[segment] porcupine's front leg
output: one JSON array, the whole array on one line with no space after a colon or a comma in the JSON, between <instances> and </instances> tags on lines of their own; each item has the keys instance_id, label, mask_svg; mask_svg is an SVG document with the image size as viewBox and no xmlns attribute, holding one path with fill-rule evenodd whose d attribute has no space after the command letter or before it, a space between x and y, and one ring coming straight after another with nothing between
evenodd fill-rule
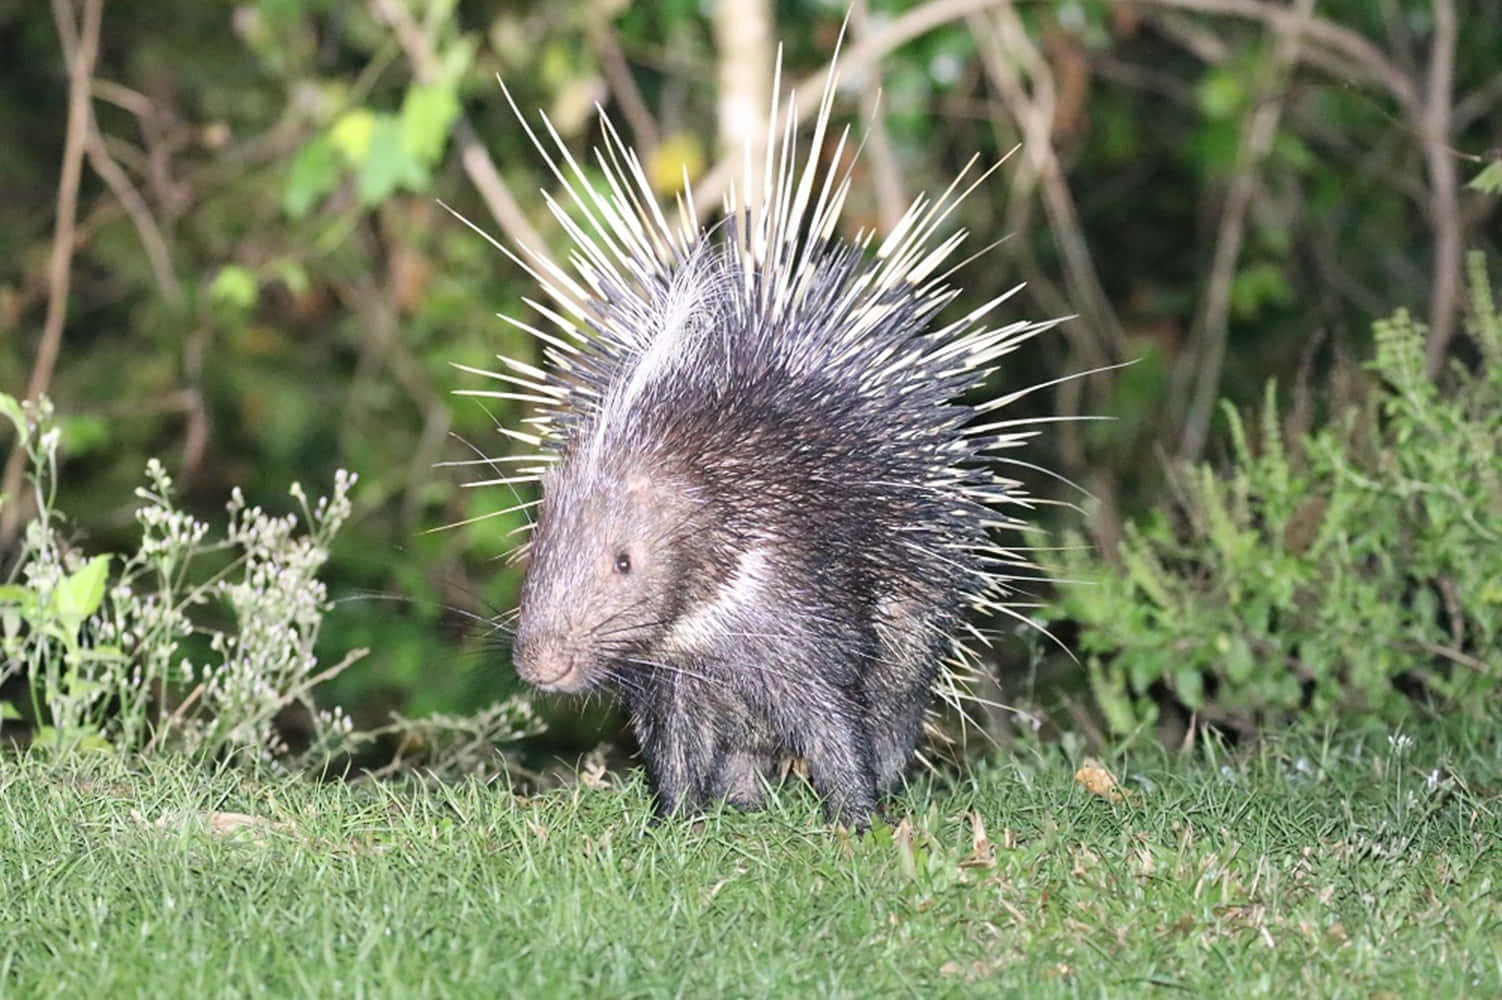
<instances>
[{"instance_id":1,"label":"porcupine's front leg","mask_svg":"<svg viewBox=\"0 0 1502 1000\"><path fill-rule=\"evenodd\" d=\"M659 678L626 698L644 761L654 792L654 812L658 818L699 809L710 797L712 781L724 741L716 726L716 713L701 686L680 677Z\"/></svg>"},{"instance_id":2,"label":"porcupine's front leg","mask_svg":"<svg viewBox=\"0 0 1502 1000\"><path fill-rule=\"evenodd\" d=\"M669 715L660 718L648 713L633 712L633 723L654 795L653 812L659 818L696 809L704 802L704 782L712 761L712 747L684 732L687 720Z\"/></svg>"},{"instance_id":3,"label":"porcupine's front leg","mask_svg":"<svg viewBox=\"0 0 1502 1000\"><path fill-rule=\"evenodd\" d=\"M810 782L823 800L827 819L861 831L868 828L876 806L876 787L869 736L865 729L864 712L852 692L831 690L816 693L817 706L806 706L800 717L803 727L802 733L790 734L793 748L808 764Z\"/></svg>"},{"instance_id":4,"label":"porcupine's front leg","mask_svg":"<svg viewBox=\"0 0 1502 1000\"><path fill-rule=\"evenodd\" d=\"M858 829L867 829L876 805L877 792L871 740L859 678L875 653L874 636L846 621L843 628L828 628L841 620L833 613L747 625L745 631L756 636L737 652L744 666L739 672L747 707L765 723L773 748L802 758L808 768L810 782L822 799L827 819Z\"/></svg>"}]
</instances>

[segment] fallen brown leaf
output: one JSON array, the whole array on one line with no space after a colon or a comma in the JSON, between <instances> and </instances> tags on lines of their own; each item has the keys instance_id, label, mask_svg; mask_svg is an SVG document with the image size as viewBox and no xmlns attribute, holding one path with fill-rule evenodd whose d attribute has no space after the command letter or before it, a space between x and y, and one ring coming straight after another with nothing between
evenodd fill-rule
<instances>
[{"instance_id":1,"label":"fallen brown leaf","mask_svg":"<svg viewBox=\"0 0 1502 1000\"><path fill-rule=\"evenodd\" d=\"M1082 765L1075 773L1074 780L1091 793L1114 803L1120 803L1127 799L1127 790L1120 786L1113 775L1097 760L1088 757L1083 760Z\"/></svg>"}]
</instances>

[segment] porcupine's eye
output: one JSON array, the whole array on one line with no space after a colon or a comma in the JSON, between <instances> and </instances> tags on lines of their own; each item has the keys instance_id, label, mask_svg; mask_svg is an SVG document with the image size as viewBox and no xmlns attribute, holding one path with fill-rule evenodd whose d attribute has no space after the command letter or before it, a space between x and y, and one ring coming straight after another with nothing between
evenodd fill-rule
<instances>
[{"instance_id":1,"label":"porcupine's eye","mask_svg":"<svg viewBox=\"0 0 1502 1000\"><path fill-rule=\"evenodd\" d=\"M626 551L622 550L617 552L614 561L614 569L617 574L626 575L630 573L631 569L631 562L629 554Z\"/></svg>"}]
</instances>

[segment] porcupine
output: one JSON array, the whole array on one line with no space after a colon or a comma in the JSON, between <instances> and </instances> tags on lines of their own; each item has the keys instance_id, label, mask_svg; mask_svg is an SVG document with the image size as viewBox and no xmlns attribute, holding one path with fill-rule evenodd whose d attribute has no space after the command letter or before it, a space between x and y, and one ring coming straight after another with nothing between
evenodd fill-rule
<instances>
[{"instance_id":1,"label":"porcupine","mask_svg":"<svg viewBox=\"0 0 1502 1000\"><path fill-rule=\"evenodd\" d=\"M986 177L971 162L940 198L918 197L872 253L873 234L836 234L851 175L847 127L822 167L836 82L831 68L804 161L796 156L795 104L782 116L774 82L771 138L758 176L747 155L743 195L732 184L719 225L700 225L690 189L679 197L676 225L661 210L640 161L601 111L600 185L592 183L544 116L554 154L506 97L573 207L546 201L573 244L568 269L534 248L509 256L528 270L556 304L530 303L558 332L510 319L542 342L549 370L502 356L504 390L469 392L536 403L531 432L502 429L535 449L520 471L489 483L541 482L512 650L520 677L546 692L613 691L628 708L661 816L718 800L755 808L780 758L800 756L831 820L862 827L913 758L930 704L975 665L973 614L1016 611L1012 581L1031 567L1024 550L999 543L999 533L1026 527L1010 510L1032 506L1022 484L1000 474L998 452L1024 442L1035 430L988 415L1037 385L981 405L966 404L1005 355L1051 322L988 326L984 318L1017 287L954 319L938 319L959 294L943 271L966 234L937 235L953 206Z\"/></svg>"}]
</instances>

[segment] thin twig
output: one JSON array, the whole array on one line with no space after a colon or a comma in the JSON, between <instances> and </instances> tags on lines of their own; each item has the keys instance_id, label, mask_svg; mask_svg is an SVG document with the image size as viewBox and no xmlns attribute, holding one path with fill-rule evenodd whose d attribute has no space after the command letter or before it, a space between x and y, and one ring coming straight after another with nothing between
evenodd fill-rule
<instances>
[{"instance_id":1,"label":"thin twig","mask_svg":"<svg viewBox=\"0 0 1502 1000\"><path fill-rule=\"evenodd\" d=\"M660 131L636 84L613 27L608 20L602 20L591 33L602 70L611 91L633 133L635 150L646 160L652 151L660 141Z\"/></svg>"},{"instance_id":2,"label":"thin twig","mask_svg":"<svg viewBox=\"0 0 1502 1000\"><path fill-rule=\"evenodd\" d=\"M79 188L90 119L90 83L98 52L103 0L84 0L81 27L75 25L69 0L52 0L52 10L68 68L69 88L68 116L48 277L49 292L47 310L37 355L27 386L27 399L35 400L47 391L59 354L66 317ZM18 442L12 449L5 468L3 490L5 497L17 498L27 455ZM8 547L18 529L22 513L20 503L13 500L0 511L0 547Z\"/></svg>"},{"instance_id":3,"label":"thin twig","mask_svg":"<svg viewBox=\"0 0 1502 1000\"><path fill-rule=\"evenodd\" d=\"M1459 665L1464 666L1484 676L1494 677L1498 673L1497 668L1460 650L1452 648L1427 640L1419 639L1416 644L1430 654L1443 657Z\"/></svg>"}]
</instances>

